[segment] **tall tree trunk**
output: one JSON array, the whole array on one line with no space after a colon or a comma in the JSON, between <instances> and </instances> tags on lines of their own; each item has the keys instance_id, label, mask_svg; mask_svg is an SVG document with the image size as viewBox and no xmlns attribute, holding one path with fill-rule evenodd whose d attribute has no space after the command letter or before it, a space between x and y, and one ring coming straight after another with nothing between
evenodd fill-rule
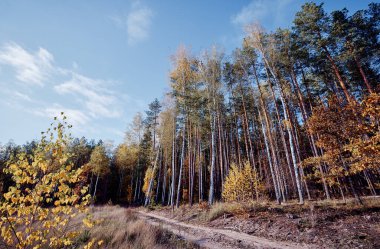
<instances>
[{"instance_id":1,"label":"tall tree trunk","mask_svg":"<svg viewBox=\"0 0 380 249\"><path fill-rule=\"evenodd\" d=\"M144 206L147 206L150 202L152 189L153 189L154 180L157 169L158 163L158 161L160 157L160 147L159 145L157 152L155 161L153 166L151 179L150 179L148 188L147 192Z\"/></svg>"},{"instance_id":2,"label":"tall tree trunk","mask_svg":"<svg viewBox=\"0 0 380 249\"><path fill-rule=\"evenodd\" d=\"M224 170L223 153L222 146L222 140L221 129L220 118L219 111L217 116L218 128L218 143L219 161L220 173L221 181L222 191L223 193L224 179L225 174Z\"/></svg>"},{"instance_id":3,"label":"tall tree trunk","mask_svg":"<svg viewBox=\"0 0 380 249\"><path fill-rule=\"evenodd\" d=\"M121 196L122 184L123 180L123 176L124 174L122 170L120 173L119 184L118 195L119 199ZM133 180L133 175L132 178Z\"/></svg>"},{"instance_id":4,"label":"tall tree trunk","mask_svg":"<svg viewBox=\"0 0 380 249\"><path fill-rule=\"evenodd\" d=\"M199 139L199 174L198 172L199 178L199 202L203 201L203 174L202 157L202 148L200 138Z\"/></svg>"},{"instance_id":5,"label":"tall tree trunk","mask_svg":"<svg viewBox=\"0 0 380 249\"><path fill-rule=\"evenodd\" d=\"M95 187L93 195L93 199L95 199L97 190L98 182L99 178L99 174L98 172L96 180Z\"/></svg>"},{"instance_id":6,"label":"tall tree trunk","mask_svg":"<svg viewBox=\"0 0 380 249\"><path fill-rule=\"evenodd\" d=\"M93 183L93 178L94 174L95 173L91 172L90 185L89 189L89 193L92 193Z\"/></svg>"},{"instance_id":7,"label":"tall tree trunk","mask_svg":"<svg viewBox=\"0 0 380 249\"><path fill-rule=\"evenodd\" d=\"M267 130L262 119L260 109L259 111L259 115L261 122L262 127L262 131L264 138L265 145L268 159L269 166L273 182L273 186L274 186L277 203L281 203L281 197L278 184L277 181L277 179L274 172L272 162L272 158L268 142L267 135ZM269 131L268 132L269 134Z\"/></svg>"},{"instance_id":8,"label":"tall tree trunk","mask_svg":"<svg viewBox=\"0 0 380 249\"><path fill-rule=\"evenodd\" d=\"M283 200L281 199L285 197L282 195L281 197L280 186L280 181L278 171L279 165L278 167L278 162L276 154L274 147L272 136L270 130L270 124L268 114L266 109L264 100L256 70L254 65L253 70L254 68L254 74L259 93L260 104L261 104L264 116L265 123L266 128L268 132L266 135L265 130L266 129L263 130L264 140L267 135L267 142L266 147L268 145L270 149L270 150L267 151L268 155L268 159L270 156L270 152L272 155L271 157L273 161L273 167L271 170L273 180L276 193L276 199L279 204ZM262 126L264 125L262 121L261 120ZM269 161L271 162L271 160L267 160ZM271 163L270 164L271 167Z\"/></svg>"},{"instance_id":9,"label":"tall tree trunk","mask_svg":"<svg viewBox=\"0 0 380 249\"><path fill-rule=\"evenodd\" d=\"M158 203L159 195L159 191L161 182L161 178L162 164L163 152L161 149L161 159L159 165L158 163L159 167L159 172L157 178L157 184L156 191L155 202ZM160 153L159 151L158 153Z\"/></svg>"},{"instance_id":10,"label":"tall tree trunk","mask_svg":"<svg viewBox=\"0 0 380 249\"><path fill-rule=\"evenodd\" d=\"M162 192L161 201L162 205L165 205L166 194L167 178L167 159L165 159L164 168L163 184L162 188Z\"/></svg>"},{"instance_id":11,"label":"tall tree trunk","mask_svg":"<svg viewBox=\"0 0 380 249\"><path fill-rule=\"evenodd\" d=\"M212 152L211 159L210 180L210 184L209 195L208 201L209 205L212 205L214 201L214 186L215 168L215 159L216 155L215 146L215 115L212 116L211 125L211 154Z\"/></svg>"},{"instance_id":12,"label":"tall tree trunk","mask_svg":"<svg viewBox=\"0 0 380 249\"><path fill-rule=\"evenodd\" d=\"M356 56L354 56L354 59L357 66L359 70L365 84L367 88L367 89L371 95L373 92L373 90L367 78L361 65L361 64Z\"/></svg>"},{"instance_id":13,"label":"tall tree trunk","mask_svg":"<svg viewBox=\"0 0 380 249\"><path fill-rule=\"evenodd\" d=\"M139 177L140 175L138 171L137 173L137 177L136 181L135 185L136 183L135 189L133 202L136 203L137 201L138 187L139 181Z\"/></svg>"},{"instance_id":14,"label":"tall tree trunk","mask_svg":"<svg viewBox=\"0 0 380 249\"><path fill-rule=\"evenodd\" d=\"M300 109L303 109L303 118L305 125L306 126L307 126L307 122L306 121L308 116L306 108L304 104L304 101L302 97L296 76L295 75L293 71L293 75L292 77L297 89L298 94L303 107ZM327 183L325 178L325 174L323 170L322 166L319 162L318 164L318 168L321 174L321 177L326 197L326 199L330 200L331 199ZM304 86L305 85L309 101L309 105L310 111L311 113L313 109L310 99L311 101L311 96L308 85L306 82L306 79L303 68L301 68L302 78ZM314 135L308 132L312 150L314 158L319 156L318 150L316 146Z\"/></svg>"},{"instance_id":15,"label":"tall tree trunk","mask_svg":"<svg viewBox=\"0 0 380 249\"><path fill-rule=\"evenodd\" d=\"M241 96L243 109L243 123L246 124L242 127L245 127L245 133L248 138L249 148L247 148L247 150L249 149L249 156L248 158L250 161L251 166L255 168L256 170L255 160L253 154L253 148L251 139L250 134L248 120L246 108L245 100L242 86L240 81L239 84L241 92Z\"/></svg>"},{"instance_id":16,"label":"tall tree trunk","mask_svg":"<svg viewBox=\"0 0 380 249\"><path fill-rule=\"evenodd\" d=\"M293 163L294 170L297 189L298 191L299 200L300 204L303 204L304 202L303 198L302 187L300 183L300 179L298 169L295 153L294 143L292 134L290 128L289 124L286 124L287 132L288 132L291 155ZM268 69L271 74L276 84L279 88L280 92L280 100L283 108L284 116L286 123L290 122L286 110L286 104L284 99L284 95L282 87L280 81L276 75L273 68L270 67L270 65L267 60L264 53L263 54L263 59L266 65L267 71ZM269 75L268 76L268 80L270 80Z\"/></svg>"},{"instance_id":17,"label":"tall tree trunk","mask_svg":"<svg viewBox=\"0 0 380 249\"><path fill-rule=\"evenodd\" d=\"M185 120L184 125L182 132L182 145L180 161L180 167L179 172L177 193L176 206L178 208L180 203L181 195L181 191L182 175L184 160L185 144L185 140L186 122Z\"/></svg>"},{"instance_id":18,"label":"tall tree trunk","mask_svg":"<svg viewBox=\"0 0 380 249\"><path fill-rule=\"evenodd\" d=\"M332 66L332 68L336 76L346 98L349 103L353 103L353 100L346 87L346 85L344 81L334 60L328 50L327 47L323 46L323 50L325 51L326 55Z\"/></svg>"},{"instance_id":19,"label":"tall tree trunk","mask_svg":"<svg viewBox=\"0 0 380 249\"><path fill-rule=\"evenodd\" d=\"M171 189L171 193L170 197L171 203L172 208L174 208L175 196L175 183L176 173L175 166L176 152L175 154L176 149L175 145L176 135L176 119L174 118L173 126L173 130L172 147L172 155L171 162L172 170Z\"/></svg>"},{"instance_id":20,"label":"tall tree trunk","mask_svg":"<svg viewBox=\"0 0 380 249\"><path fill-rule=\"evenodd\" d=\"M291 122L292 122L288 117L287 109L287 105L285 101L283 90L281 85L279 81L277 79L278 86L280 90L280 98L284 113L284 118L287 123L286 124L286 128L288 133L291 155L295 174L295 178L298 192L299 200L300 204L303 204L304 202L302 190L302 186L300 182L300 178L299 173L295 151L294 140L293 135L291 129Z\"/></svg>"},{"instance_id":21,"label":"tall tree trunk","mask_svg":"<svg viewBox=\"0 0 380 249\"><path fill-rule=\"evenodd\" d=\"M293 174L291 168L291 162L287 145L283 128L283 125L280 117L280 113L277 105L275 93L270 80L270 76L268 72L268 69L266 69L266 73L268 80L269 90L270 88L272 100L274 105L277 119L277 121L279 125L279 130L281 139L285 153L287 165L290 173L291 179L293 186L296 186Z\"/></svg>"}]
</instances>

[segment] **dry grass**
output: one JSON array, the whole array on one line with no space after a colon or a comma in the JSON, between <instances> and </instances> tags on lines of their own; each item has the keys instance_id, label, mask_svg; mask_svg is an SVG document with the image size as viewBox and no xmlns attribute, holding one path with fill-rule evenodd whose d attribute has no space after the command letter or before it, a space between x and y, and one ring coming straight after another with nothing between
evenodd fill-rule
<instances>
[{"instance_id":1,"label":"dry grass","mask_svg":"<svg viewBox=\"0 0 380 249\"><path fill-rule=\"evenodd\" d=\"M235 215L242 214L245 212L245 208L243 204L232 202L234 203L228 203L216 202L209 210L203 211L199 218L202 220L211 221L212 221L222 216L227 214L231 214Z\"/></svg>"},{"instance_id":2,"label":"dry grass","mask_svg":"<svg viewBox=\"0 0 380 249\"><path fill-rule=\"evenodd\" d=\"M102 248L148 249L153 248L193 248L193 247L177 237L164 230L146 223L142 220L138 219L136 215L131 210L114 206L105 206L101 207L96 207L91 210L94 219L97 220L97 224L90 229L85 231L77 238L76 247L80 248L84 244L91 239L102 240L104 241Z\"/></svg>"},{"instance_id":3,"label":"dry grass","mask_svg":"<svg viewBox=\"0 0 380 249\"><path fill-rule=\"evenodd\" d=\"M156 208L155 211L170 214L170 218L174 218L184 221L190 220L195 218L203 222L209 222L224 216L232 215L237 216L243 216L254 215L255 213L266 212L282 214L280 213L291 213L298 214L306 212L310 213L312 217L317 210L332 210L349 212L357 212L380 208L380 197L361 197L362 201L364 205L359 205L353 198L349 198L344 201L340 199L307 201L302 205L298 204L298 200L291 200L285 203L277 204L275 202L266 200L259 200L259 202L248 202L244 203L230 202L232 203L224 202L218 202L211 206L208 206L206 202L203 202L192 206L184 205L172 212L169 207L164 207Z\"/></svg>"}]
</instances>

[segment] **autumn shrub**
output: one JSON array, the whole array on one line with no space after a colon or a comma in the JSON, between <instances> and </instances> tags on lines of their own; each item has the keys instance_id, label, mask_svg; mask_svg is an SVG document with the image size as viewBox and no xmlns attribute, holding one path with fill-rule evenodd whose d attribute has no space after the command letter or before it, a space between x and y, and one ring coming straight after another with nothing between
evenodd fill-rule
<instances>
[{"instance_id":1,"label":"autumn shrub","mask_svg":"<svg viewBox=\"0 0 380 249\"><path fill-rule=\"evenodd\" d=\"M250 165L247 161L241 169L236 164L232 164L227 177L226 177L223 189L222 196L225 201L232 201L245 202L251 200L258 200L260 192L263 190L263 185L260 181L256 172Z\"/></svg>"},{"instance_id":2,"label":"autumn shrub","mask_svg":"<svg viewBox=\"0 0 380 249\"><path fill-rule=\"evenodd\" d=\"M153 192L154 187L152 186L154 186L156 182L154 179L154 172L153 168L149 167L146 171L144 179L142 190L147 198L149 198L149 202L146 203L146 205L149 204L149 207L152 208L156 205L155 200L153 197L154 195L154 190ZM150 190L149 192L149 187L151 180L152 182L151 192Z\"/></svg>"},{"instance_id":3,"label":"autumn shrub","mask_svg":"<svg viewBox=\"0 0 380 249\"><path fill-rule=\"evenodd\" d=\"M55 119L55 121L47 131L42 133L42 137L33 153L20 152L8 162L4 172L10 176L14 184L4 193L0 206L1 220L0 218L1 236L0 242L7 248L58 248L70 246L86 224L89 228L93 224L86 213L86 207L89 201L88 188L84 184L83 168L74 168L70 159L72 155L66 150L71 138L66 132L71 126L67 124L66 117L62 115L62 120ZM84 213L80 228L74 231L67 231L69 221L80 213ZM93 245L96 241L90 241Z\"/></svg>"},{"instance_id":4,"label":"autumn shrub","mask_svg":"<svg viewBox=\"0 0 380 249\"><path fill-rule=\"evenodd\" d=\"M326 106L323 105L315 109L308 122L308 128L310 133L318 137L316 145L323 149L324 152L322 156L312 157L306 159L302 162L303 167L307 167L312 168L314 173L312 176L318 179L323 178L317 165L327 165L324 176L327 182L331 186L337 186L341 191L342 187L341 184L346 178L363 173L365 177L370 171L375 172L379 170L380 160L380 135L379 131L380 111L380 95L373 93L365 98L361 103L342 104L337 98L331 98ZM369 180L367 180L369 186L375 194L375 188Z\"/></svg>"},{"instance_id":5,"label":"autumn shrub","mask_svg":"<svg viewBox=\"0 0 380 249\"><path fill-rule=\"evenodd\" d=\"M148 168L145 173L144 181L143 185L142 190L143 191L146 196L147 194L150 182L151 178L152 180L153 174L153 170L152 168Z\"/></svg>"}]
</instances>

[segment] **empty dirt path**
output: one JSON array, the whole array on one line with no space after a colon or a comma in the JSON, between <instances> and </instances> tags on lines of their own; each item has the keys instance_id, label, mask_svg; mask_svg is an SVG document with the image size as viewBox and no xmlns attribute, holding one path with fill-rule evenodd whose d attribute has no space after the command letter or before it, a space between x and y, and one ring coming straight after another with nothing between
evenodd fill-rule
<instances>
[{"instance_id":1,"label":"empty dirt path","mask_svg":"<svg viewBox=\"0 0 380 249\"><path fill-rule=\"evenodd\" d=\"M198 245L203 248L221 249L240 248L279 248L290 249L313 248L316 246L300 244L292 242L275 241L260 237L249 235L248 234L226 229L219 229L189 224L155 214L138 211L139 217L145 220L150 224L162 227L179 236Z\"/></svg>"}]
</instances>

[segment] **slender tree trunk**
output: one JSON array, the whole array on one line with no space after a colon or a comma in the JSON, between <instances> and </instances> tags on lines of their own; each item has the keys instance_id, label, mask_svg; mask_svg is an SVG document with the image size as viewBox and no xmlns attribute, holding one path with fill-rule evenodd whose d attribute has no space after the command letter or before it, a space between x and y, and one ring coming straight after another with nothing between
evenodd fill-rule
<instances>
[{"instance_id":1,"label":"slender tree trunk","mask_svg":"<svg viewBox=\"0 0 380 249\"><path fill-rule=\"evenodd\" d=\"M93 195L93 199L95 199L97 190L98 182L99 178L99 174L98 172L96 180L95 187Z\"/></svg>"},{"instance_id":2,"label":"slender tree trunk","mask_svg":"<svg viewBox=\"0 0 380 249\"><path fill-rule=\"evenodd\" d=\"M259 114L261 122L262 127L262 131L264 138L265 145L268 159L269 166L273 182L273 186L274 186L277 203L281 203L281 198L280 194L279 189L273 168L272 163L271 153L269 147L266 131L266 128L262 119L261 114L259 109ZM269 134L269 131L268 132Z\"/></svg>"},{"instance_id":3,"label":"slender tree trunk","mask_svg":"<svg viewBox=\"0 0 380 249\"><path fill-rule=\"evenodd\" d=\"M254 74L259 93L260 99L260 103L262 107L264 116L265 123L266 128L268 132L266 135L265 130L263 125L264 125L262 121L264 140L266 140L266 146L269 146L270 150L267 150L268 156L268 160L270 163L270 167L272 167L271 171L275 190L276 194L276 199L278 203L281 203L282 199L285 196L281 196L280 187L280 181L278 171L278 162L274 147L273 142L272 136L270 130L270 124L267 111L265 105L258 78L255 67L253 67L254 71ZM272 158L273 160L273 168L272 165ZM269 156L271 152L272 156ZM260 120L262 120L261 117ZM265 137L268 136L267 138Z\"/></svg>"},{"instance_id":4,"label":"slender tree trunk","mask_svg":"<svg viewBox=\"0 0 380 249\"><path fill-rule=\"evenodd\" d=\"M185 134L186 126L186 122L185 120L184 125L182 132L182 145L180 161L180 167L179 172L178 185L177 192L176 207L178 208L180 203L181 195L181 191L182 175L184 159L185 145Z\"/></svg>"},{"instance_id":5,"label":"slender tree trunk","mask_svg":"<svg viewBox=\"0 0 380 249\"><path fill-rule=\"evenodd\" d=\"M203 174L202 157L202 147L200 141L199 142L199 171L198 176L199 174L199 203L203 201Z\"/></svg>"},{"instance_id":6,"label":"slender tree trunk","mask_svg":"<svg viewBox=\"0 0 380 249\"><path fill-rule=\"evenodd\" d=\"M159 145L157 152L155 161L153 166L151 179L150 179L148 188L147 192L144 206L147 206L150 202L152 189L153 189L154 180L157 169L158 163L159 163L158 161L160 157L160 147Z\"/></svg>"},{"instance_id":7,"label":"slender tree trunk","mask_svg":"<svg viewBox=\"0 0 380 249\"><path fill-rule=\"evenodd\" d=\"M157 178L157 184L156 191L155 202L158 203L159 195L159 191L161 182L161 178L162 164L163 153L161 150L162 156L161 154L161 159L159 165L159 172ZM160 153L159 151L158 153Z\"/></svg>"},{"instance_id":8,"label":"slender tree trunk","mask_svg":"<svg viewBox=\"0 0 380 249\"><path fill-rule=\"evenodd\" d=\"M245 123L246 124L242 127L245 127L245 133L248 138L249 146L250 147L246 149L248 150L249 148L249 155L248 159L250 160L250 164L255 168L256 168L255 161L253 154L253 148L251 139L250 134L248 120L246 108L245 99L243 94L243 90L240 82L239 84L241 92L241 96L243 109L243 123Z\"/></svg>"},{"instance_id":9,"label":"slender tree trunk","mask_svg":"<svg viewBox=\"0 0 380 249\"><path fill-rule=\"evenodd\" d=\"M367 78L361 65L361 64L356 56L354 56L354 59L357 66L359 70L365 84L367 88L367 89L371 95L373 92L373 90Z\"/></svg>"},{"instance_id":10,"label":"slender tree trunk","mask_svg":"<svg viewBox=\"0 0 380 249\"><path fill-rule=\"evenodd\" d=\"M376 190L375 189L368 175L368 173L366 169L362 172L364 172L365 180L366 178L367 183L372 195L377 196Z\"/></svg>"},{"instance_id":11,"label":"slender tree trunk","mask_svg":"<svg viewBox=\"0 0 380 249\"><path fill-rule=\"evenodd\" d=\"M281 86L282 85L279 85L280 91L280 98L284 112L284 117L286 122L287 122L286 126L289 137L290 149L294 168L295 176L299 199L300 204L303 204L304 202L302 190L302 186L300 182L300 178L299 173L297 162L295 154L295 150L293 134L292 134L290 126L291 126L291 120L289 120L287 112L287 107L285 102L283 90ZM280 84L279 81L278 84Z\"/></svg>"},{"instance_id":12,"label":"slender tree trunk","mask_svg":"<svg viewBox=\"0 0 380 249\"><path fill-rule=\"evenodd\" d=\"M353 195L356 200L359 204L363 205L363 204L359 196L360 195L358 195L353 183L352 178L350 175L347 175L346 177L348 181ZM341 156L340 156L339 157L344 169L347 173L349 172L348 168L346 164L342 158ZM340 152L340 155L343 153L341 152Z\"/></svg>"},{"instance_id":13,"label":"slender tree trunk","mask_svg":"<svg viewBox=\"0 0 380 249\"><path fill-rule=\"evenodd\" d=\"M133 202L136 203L137 201L138 190L139 176L139 172L137 172L136 186L135 187L134 198Z\"/></svg>"},{"instance_id":14,"label":"slender tree trunk","mask_svg":"<svg viewBox=\"0 0 380 249\"><path fill-rule=\"evenodd\" d=\"M166 205L163 203L165 203L166 195L167 177L167 159L165 159L164 168L163 184L162 189L162 197L161 201L162 205Z\"/></svg>"},{"instance_id":15,"label":"slender tree trunk","mask_svg":"<svg viewBox=\"0 0 380 249\"><path fill-rule=\"evenodd\" d=\"M119 185L118 197L120 198L121 196L122 185L123 179L123 174L124 176L123 172L124 171L120 172ZM133 175L132 178L133 180Z\"/></svg>"},{"instance_id":16,"label":"slender tree trunk","mask_svg":"<svg viewBox=\"0 0 380 249\"><path fill-rule=\"evenodd\" d=\"M95 173L91 172L90 183L89 193L92 193L93 183L93 178L94 174Z\"/></svg>"},{"instance_id":17,"label":"slender tree trunk","mask_svg":"<svg viewBox=\"0 0 380 249\"><path fill-rule=\"evenodd\" d=\"M175 151L176 149L175 145L176 135L176 119L174 118L173 126L173 130L172 147L172 163L171 161L172 170L171 189L171 193L170 197L171 203L172 208L174 208L175 196L175 184L176 172L175 161L176 155Z\"/></svg>"},{"instance_id":18,"label":"slender tree trunk","mask_svg":"<svg viewBox=\"0 0 380 249\"><path fill-rule=\"evenodd\" d=\"M215 115L213 115L211 122L211 154L212 152L211 159L210 180L210 184L209 195L208 201L209 205L212 205L214 201L214 185L215 167L215 156L216 158L215 151Z\"/></svg>"},{"instance_id":19,"label":"slender tree trunk","mask_svg":"<svg viewBox=\"0 0 380 249\"><path fill-rule=\"evenodd\" d=\"M283 125L281 121L280 114L277 104L276 99L275 93L270 80L270 76L268 72L268 69L266 69L266 74L268 79L268 83L271 93L272 100L274 105L277 119L277 121L279 125L279 130L281 139L285 153L286 159L287 164L291 178L292 183L294 187L296 185L295 182L293 174L291 168L291 162L287 145L283 128Z\"/></svg>"},{"instance_id":20,"label":"slender tree trunk","mask_svg":"<svg viewBox=\"0 0 380 249\"><path fill-rule=\"evenodd\" d=\"M300 179L295 153L293 137L290 129L290 125L286 123L287 132L288 132L291 155L293 163L294 170L296 183L298 192L299 200L300 204L303 204L304 202L303 198L302 187L300 183ZM273 76L274 80L278 86L280 91L280 99L283 109L284 114L284 118L287 123L290 122L286 110L286 103L285 103L283 90L280 82L278 78L273 70L269 65L270 65L266 59L264 54L263 53L264 57L263 58L265 62L267 68L271 74Z\"/></svg>"},{"instance_id":21,"label":"slender tree trunk","mask_svg":"<svg viewBox=\"0 0 380 249\"><path fill-rule=\"evenodd\" d=\"M295 74L293 68L291 68L291 73L294 84L296 88L297 94L299 101L304 124L305 124L307 131L307 122L308 116L304 102L303 96L300 90L300 88ZM330 200L331 199L327 183L325 178L325 174L323 170L322 166L319 162L318 164L318 168L320 172L325 194L326 195L326 199ZM307 132L308 136L311 146L314 158L320 156L316 147L314 135ZM303 70L302 71L302 75L304 84L306 87L309 99L311 98L306 81ZM312 106L310 102L309 104L310 106L310 110L312 110Z\"/></svg>"},{"instance_id":22,"label":"slender tree trunk","mask_svg":"<svg viewBox=\"0 0 380 249\"><path fill-rule=\"evenodd\" d=\"M167 206L172 205L172 203L174 203L172 200L172 189L171 187L168 188L169 190L167 204ZM174 209L174 205L170 207L172 207L172 211ZM171 181L169 181L170 186L171 186Z\"/></svg>"},{"instance_id":23,"label":"slender tree trunk","mask_svg":"<svg viewBox=\"0 0 380 249\"><path fill-rule=\"evenodd\" d=\"M344 94L348 102L351 103L353 102L353 100L347 89L342 77L337 66L336 66L335 62L331 56L327 48L327 47L324 46L323 49L326 53L327 57L330 62L332 66L332 68L337 78L341 88L342 88Z\"/></svg>"},{"instance_id":24,"label":"slender tree trunk","mask_svg":"<svg viewBox=\"0 0 380 249\"><path fill-rule=\"evenodd\" d=\"M223 193L224 179L225 174L224 169L223 155L222 146L222 138L221 131L220 118L219 111L217 116L218 128L218 146L220 170L220 174L222 190L221 190Z\"/></svg>"}]
</instances>

